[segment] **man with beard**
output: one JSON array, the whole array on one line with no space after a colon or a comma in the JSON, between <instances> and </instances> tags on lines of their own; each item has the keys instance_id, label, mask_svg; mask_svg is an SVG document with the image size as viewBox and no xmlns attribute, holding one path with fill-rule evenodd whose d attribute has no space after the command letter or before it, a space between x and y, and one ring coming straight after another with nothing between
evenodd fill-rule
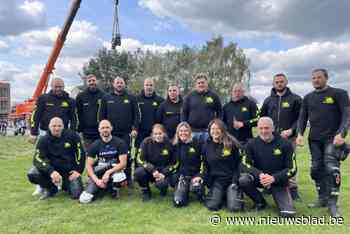
<instances>
[{"instance_id":1,"label":"man with beard","mask_svg":"<svg viewBox=\"0 0 350 234\"><path fill-rule=\"evenodd\" d=\"M176 130L177 126L180 122L181 113L182 105L182 98L180 95L180 91L178 86L174 84L170 84L168 88L168 94L167 99L163 102L162 103L157 111L157 122L162 124L165 128L167 132L169 138L171 139L174 137Z\"/></svg>"},{"instance_id":2,"label":"man with beard","mask_svg":"<svg viewBox=\"0 0 350 234\"><path fill-rule=\"evenodd\" d=\"M135 138L138 134L139 120L139 111L137 106L137 102L135 97L127 92L126 88L126 84L124 78L117 76L113 82L113 92L105 96L102 100L101 108L100 113L100 120L106 119L110 121L113 128L112 135L121 138L126 144L128 148L130 154L131 146L131 137ZM126 171L127 176L129 185L133 184L132 183L131 170L132 166L132 162L131 155L128 155L128 161Z\"/></svg>"},{"instance_id":3,"label":"man with beard","mask_svg":"<svg viewBox=\"0 0 350 234\"><path fill-rule=\"evenodd\" d=\"M119 198L119 190L123 185L126 180L126 176L124 172L127 162L127 146L123 140L112 135L112 124L107 120L102 120L99 125L99 129L100 139L94 142L91 146L87 154L87 159L86 168L88 176L89 176L87 188L81 195L79 199L80 203L90 203L99 191L109 191L113 198Z\"/></svg>"},{"instance_id":4,"label":"man with beard","mask_svg":"<svg viewBox=\"0 0 350 234\"><path fill-rule=\"evenodd\" d=\"M184 99L182 116L181 120L189 123L193 131L193 137L202 141L203 143L208 138L208 134L207 130L209 122L215 118L222 118L222 108L220 99L217 94L208 89L208 78L206 74L200 73L195 76L195 90L188 94Z\"/></svg>"},{"instance_id":5,"label":"man with beard","mask_svg":"<svg viewBox=\"0 0 350 234\"><path fill-rule=\"evenodd\" d=\"M232 86L231 95L231 101L224 105L223 110L223 120L227 127L230 134L232 135L244 145L247 143L248 139L253 138L252 128L256 126L258 120L257 111L258 113L258 108L255 102L251 100L245 95L245 91L242 83L237 83Z\"/></svg>"},{"instance_id":6,"label":"man with beard","mask_svg":"<svg viewBox=\"0 0 350 234\"><path fill-rule=\"evenodd\" d=\"M140 114L140 118L139 131L134 145L138 148L143 140L147 137L150 136L154 123L156 123L156 113L160 105L164 100L164 99L156 94L155 89L154 80L150 78L144 79L144 85L140 95L136 97Z\"/></svg>"},{"instance_id":7,"label":"man with beard","mask_svg":"<svg viewBox=\"0 0 350 234\"><path fill-rule=\"evenodd\" d=\"M275 133L280 134L282 138L290 141L295 149L295 143L297 123L301 106L302 101L301 97L295 94L287 87L288 81L286 75L282 73L275 75L273 79L273 87L271 91L271 95L267 98L265 100L262 106L260 116L266 116L270 117L273 121L275 126ZM290 192L293 200L298 201L302 201L298 192L297 180L296 175L289 180Z\"/></svg>"},{"instance_id":8,"label":"man with beard","mask_svg":"<svg viewBox=\"0 0 350 234\"><path fill-rule=\"evenodd\" d=\"M104 92L97 87L97 80L95 75L90 74L86 77L87 87L84 91L78 94L76 99L78 119L78 132L82 132L85 151L92 143L99 138L98 127L98 112L100 108L101 104L102 97L104 96Z\"/></svg>"},{"instance_id":9,"label":"man with beard","mask_svg":"<svg viewBox=\"0 0 350 234\"><path fill-rule=\"evenodd\" d=\"M79 135L75 132L69 129L64 129L63 121L58 117L53 117L49 123L49 130L47 134L39 138L34 156L33 163L34 167L28 172L28 178L31 183L40 185L43 190L42 195L40 199L43 199L54 196L58 191L61 188L68 191L72 199L78 199L83 190L83 186L81 178L85 165L85 154L81 144Z\"/></svg>"},{"instance_id":10,"label":"man with beard","mask_svg":"<svg viewBox=\"0 0 350 234\"><path fill-rule=\"evenodd\" d=\"M328 73L326 69L316 69L312 71L312 84L315 90L305 96L303 101L297 129L298 135L296 143L303 146L304 142L303 135L305 131L308 120L310 124L310 130L308 139L311 156L311 177L315 182L318 193L318 200L314 203L309 205L309 207L322 207L327 206L332 217L339 217L340 215L337 205L337 202L340 191L341 176L340 175L340 161L345 159L349 152L349 145L346 144L346 137L350 124L350 102L348 92L342 89L334 88L327 85L328 79Z\"/></svg>"}]
</instances>

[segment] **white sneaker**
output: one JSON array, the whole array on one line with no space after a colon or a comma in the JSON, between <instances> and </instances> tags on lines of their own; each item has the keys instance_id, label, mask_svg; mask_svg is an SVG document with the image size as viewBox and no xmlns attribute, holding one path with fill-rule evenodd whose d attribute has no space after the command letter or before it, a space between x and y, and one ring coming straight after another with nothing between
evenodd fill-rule
<instances>
[{"instance_id":1,"label":"white sneaker","mask_svg":"<svg viewBox=\"0 0 350 234\"><path fill-rule=\"evenodd\" d=\"M90 203L92 200L94 196L94 195L89 193L85 191L83 191L80 196L79 198L79 202L85 204Z\"/></svg>"},{"instance_id":2,"label":"white sneaker","mask_svg":"<svg viewBox=\"0 0 350 234\"><path fill-rule=\"evenodd\" d=\"M32 196L42 195L44 191L44 190L40 185L36 185L35 188L34 193L33 191Z\"/></svg>"}]
</instances>

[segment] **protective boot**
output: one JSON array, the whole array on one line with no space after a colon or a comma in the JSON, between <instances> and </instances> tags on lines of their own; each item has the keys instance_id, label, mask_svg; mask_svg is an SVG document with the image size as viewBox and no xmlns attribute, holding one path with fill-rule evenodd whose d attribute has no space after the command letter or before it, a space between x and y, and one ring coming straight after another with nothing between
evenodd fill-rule
<instances>
[{"instance_id":1,"label":"protective boot","mask_svg":"<svg viewBox=\"0 0 350 234\"><path fill-rule=\"evenodd\" d=\"M318 199L312 203L308 204L308 207L311 208L315 208L326 207L327 205L328 199L326 195L325 186L320 184L316 184L316 189L318 193Z\"/></svg>"},{"instance_id":2,"label":"protective boot","mask_svg":"<svg viewBox=\"0 0 350 234\"><path fill-rule=\"evenodd\" d=\"M331 195L328 201L328 209L331 216L331 217L335 217L336 218L341 217L337 204L338 196L335 196Z\"/></svg>"}]
</instances>

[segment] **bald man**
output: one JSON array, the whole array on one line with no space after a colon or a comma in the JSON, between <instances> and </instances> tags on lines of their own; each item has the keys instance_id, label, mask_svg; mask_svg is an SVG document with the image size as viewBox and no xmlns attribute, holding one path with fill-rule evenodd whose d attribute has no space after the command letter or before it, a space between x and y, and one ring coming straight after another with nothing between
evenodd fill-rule
<instances>
[{"instance_id":1,"label":"bald man","mask_svg":"<svg viewBox=\"0 0 350 234\"><path fill-rule=\"evenodd\" d=\"M223 119L228 129L229 133L238 139L243 145L247 143L248 139L253 138L252 128L257 125L258 118L257 116L258 108L255 102L249 99L245 94L245 90L242 83L236 83L232 86L231 93L231 101L225 104L223 108Z\"/></svg>"},{"instance_id":2,"label":"bald man","mask_svg":"<svg viewBox=\"0 0 350 234\"><path fill-rule=\"evenodd\" d=\"M44 190L41 197L43 199L54 196L60 188L68 192L72 199L78 199L83 190L83 186L81 178L85 164L85 155L79 135L73 131L68 129L64 129L64 125L63 120L57 117L53 117L49 123L49 130L47 135L40 137L36 146L33 162L34 168L33 166L27 175L30 182L41 186Z\"/></svg>"},{"instance_id":3,"label":"bald man","mask_svg":"<svg viewBox=\"0 0 350 234\"><path fill-rule=\"evenodd\" d=\"M113 198L119 198L119 188L126 184L127 177L124 171L127 165L127 158L128 148L126 144L122 139L112 135L113 127L109 120L102 120L99 125L99 130L100 138L94 142L88 150L86 167L88 176L89 176L87 188L81 195L79 199L80 203L90 203L99 191L106 191L110 192Z\"/></svg>"},{"instance_id":4,"label":"bald man","mask_svg":"<svg viewBox=\"0 0 350 234\"><path fill-rule=\"evenodd\" d=\"M268 189L271 191L273 198L279 209L280 216L285 217L295 216L296 213L290 193L288 185L288 181L297 171L293 147L291 143L283 138L278 134L274 135L274 127L272 119L268 117L263 117L259 119L257 127L258 131L258 136L248 141L246 148L246 154L244 155L242 160L243 168L246 173L241 176L239 180L239 185L243 190L255 203L255 209L260 210L266 208L266 202L262 194L257 188L258 187Z\"/></svg>"},{"instance_id":5,"label":"bald man","mask_svg":"<svg viewBox=\"0 0 350 234\"><path fill-rule=\"evenodd\" d=\"M140 117L139 131L135 143L138 148L145 137L150 136L152 127L156 121L156 117L157 111L160 105L164 100L164 99L156 94L154 80L150 78L144 79L143 89L140 94L137 98L137 101L140 113Z\"/></svg>"},{"instance_id":6,"label":"bald man","mask_svg":"<svg viewBox=\"0 0 350 234\"><path fill-rule=\"evenodd\" d=\"M76 130L77 118L75 106L75 101L71 98L70 98L68 93L64 91L64 83L62 79L58 78L54 78L51 82L51 90L49 93L41 95L38 99L36 103L36 107L32 115L31 122L31 142L34 143L37 139L38 134L39 136L39 128L44 132L48 130L49 121L54 117L58 117L63 120L64 128L70 127L72 130Z\"/></svg>"}]
</instances>

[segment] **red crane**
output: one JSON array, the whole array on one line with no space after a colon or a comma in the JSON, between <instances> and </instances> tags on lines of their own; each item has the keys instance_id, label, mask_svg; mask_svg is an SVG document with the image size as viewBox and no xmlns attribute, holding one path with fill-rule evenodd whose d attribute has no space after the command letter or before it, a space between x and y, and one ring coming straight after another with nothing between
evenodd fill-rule
<instances>
[{"instance_id":1,"label":"red crane","mask_svg":"<svg viewBox=\"0 0 350 234\"><path fill-rule=\"evenodd\" d=\"M82 0L73 0L69 13L66 19L61 31L57 37L56 41L49 57L46 65L42 73L39 81L33 94L32 98L26 100L22 103L15 105L15 111L10 114L10 118L15 120L24 118L28 119L35 108L36 101L39 96L46 92L50 76L52 74L56 62L64 45L67 36L81 3ZM118 10L119 0L114 0L115 4L115 8L113 28L112 41L112 49L116 49L114 48L121 45L121 38L119 30Z\"/></svg>"}]
</instances>

